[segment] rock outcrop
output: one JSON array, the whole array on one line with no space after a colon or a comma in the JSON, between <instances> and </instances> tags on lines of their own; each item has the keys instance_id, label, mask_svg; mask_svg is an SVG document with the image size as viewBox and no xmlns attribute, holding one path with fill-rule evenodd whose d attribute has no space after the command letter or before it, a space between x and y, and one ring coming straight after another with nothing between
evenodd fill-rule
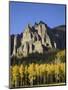
<instances>
[{"instance_id":1,"label":"rock outcrop","mask_svg":"<svg viewBox=\"0 0 68 90\"><path fill-rule=\"evenodd\" d=\"M55 40L54 34L52 33L53 29L52 31L48 29L51 29L49 28L48 27L44 22L40 21L39 23L35 23L35 24L36 25L32 26L28 24L24 31L21 35L21 38L20 35L18 35L20 38L20 40L17 36L17 35L14 36L13 39L14 37L13 42L13 48L10 49L12 49L11 54L11 56L16 56L20 58L23 57L25 57L32 53L37 53L35 52L39 53L43 53L46 52L46 48L50 49L55 48L56 49L57 48L57 44ZM11 43L12 45L12 42Z\"/></svg>"}]
</instances>

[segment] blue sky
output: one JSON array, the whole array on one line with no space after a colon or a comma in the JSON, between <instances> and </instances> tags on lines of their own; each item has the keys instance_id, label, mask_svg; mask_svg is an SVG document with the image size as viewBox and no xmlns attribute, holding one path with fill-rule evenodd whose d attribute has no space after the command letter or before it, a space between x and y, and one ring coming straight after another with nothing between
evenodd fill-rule
<instances>
[{"instance_id":1,"label":"blue sky","mask_svg":"<svg viewBox=\"0 0 68 90\"><path fill-rule=\"evenodd\" d=\"M61 5L51 4L46 4L32 3L15 2L11 1L10 4L10 34L17 34L23 32L25 28L28 23L34 25L35 22L43 21L44 22L50 27L52 28L56 26L64 24L65 26L65 5Z\"/></svg>"}]
</instances>

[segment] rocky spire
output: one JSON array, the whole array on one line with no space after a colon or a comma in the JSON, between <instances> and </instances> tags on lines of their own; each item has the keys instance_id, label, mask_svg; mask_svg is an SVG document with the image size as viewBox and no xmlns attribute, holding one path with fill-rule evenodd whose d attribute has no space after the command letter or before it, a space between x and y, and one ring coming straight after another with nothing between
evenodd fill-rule
<instances>
[{"instance_id":1,"label":"rocky spire","mask_svg":"<svg viewBox=\"0 0 68 90\"><path fill-rule=\"evenodd\" d=\"M56 48L56 42L54 40L54 48Z\"/></svg>"},{"instance_id":2,"label":"rocky spire","mask_svg":"<svg viewBox=\"0 0 68 90\"><path fill-rule=\"evenodd\" d=\"M17 53L16 51L16 47L17 43L16 44L17 40L17 36L14 37L14 41L13 54L14 56L17 55L19 56L20 55L23 57L27 56L30 52L30 54L33 53L38 52L39 53L43 53L43 47L52 48L51 40L49 34L47 32L48 29L46 24L44 22L40 21L39 23L35 23L35 25L33 26L30 24L27 25L23 33L23 36L21 38L21 42L20 40L21 44L17 49ZM56 48L56 44L54 41L54 48ZM32 45L34 48L35 49L32 49ZM44 51L46 51L45 49Z\"/></svg>"},{"instance_id":3,"label":"rocky spire","mask_svg":"<svg viewBox=\"0 0 68 90\"><path fill-rule=\"evenodd\" d=\"M12 56L13 54L15 57L16 53L16 46L17 42L16 44L17 38L17 36L15 36L14 39L14 44Z\"/></svg>"}]
</instances>

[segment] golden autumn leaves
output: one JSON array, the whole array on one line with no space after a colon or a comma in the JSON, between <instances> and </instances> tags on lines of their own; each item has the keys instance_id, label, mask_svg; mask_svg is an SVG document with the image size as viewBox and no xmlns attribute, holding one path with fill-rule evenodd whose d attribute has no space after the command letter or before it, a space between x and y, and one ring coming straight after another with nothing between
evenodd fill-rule
<instances>
[{"instance_id":1,"label":"golden autumn leaves","mask_svg":"<svg viewBox=\"0 0 68 90\"><path fill-rule=\"evenodd\" d=\"M41 59L42 62L41 63L37 62L33 63L33 60L32 63L26 63L18 64L14 64L10 66L10 88L25 87L40 86L52 85L56 84L56 85L60 84L59 85L63 83L65 84L66 79L66 75L64 74L66 74L65 65L66 65L65 58L65 50L60 50L62 51L58 51L55 56L55 59L51 60L53 61L48 61L47 63L42 61Z\"/></svg>"},{"instance_id":2,"label":"golden autumn leaves","mask_svg":"<svg viewBox=\"0 0 68 90\"><path fill-rule=\"evenodd\" d=\"M43 84L44 87L46 85L44 84L58 83L65 82L65 63L56 63L52 64L54 63L46 64L39 64L34 63L27 65L22 65L24 64L18 65L10 66L10 73L11 75L10 80L10 84L11 86L9 87L19 87L30 86L30 87L34 85L38 85Z\"/></svg>"}]
</instances>

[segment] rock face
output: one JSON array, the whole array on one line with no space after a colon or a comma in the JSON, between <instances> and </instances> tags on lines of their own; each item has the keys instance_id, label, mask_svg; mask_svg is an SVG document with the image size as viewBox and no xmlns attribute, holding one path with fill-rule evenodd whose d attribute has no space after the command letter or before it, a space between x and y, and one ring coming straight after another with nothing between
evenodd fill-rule
<instances>
[{"instance_id":1,"label":"rock face","mask_svg":"<svg viewBox=\"0 0 68 90\"><path fill-rule=\"evenodd\" d=\"M36 25L32 26L28 24L25 29L23 33L20 35L15 35L12 37L11 35L11 55L13 56L17 55L16 56L20 58L23 57L25 57L32 53L37 53L35 52L39 53L43 53L46 52L46 47L48 49L57 48L57 44L55 40L55 38L53 32L52 34L53 30L52 31L48 29L51 29L49 28L48 27L44 22L40 21L39 23L35 23L35 24Z\"/></svg>"}]
</instances>

